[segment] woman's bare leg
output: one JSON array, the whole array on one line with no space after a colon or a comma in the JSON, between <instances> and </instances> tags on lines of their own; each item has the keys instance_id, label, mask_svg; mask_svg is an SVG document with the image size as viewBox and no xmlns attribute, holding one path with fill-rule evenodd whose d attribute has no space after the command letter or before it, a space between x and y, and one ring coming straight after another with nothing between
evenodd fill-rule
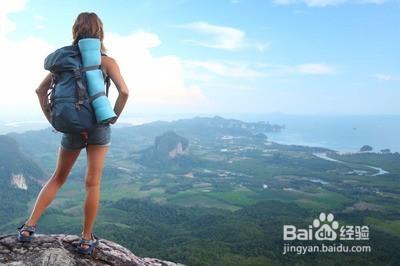
<instances>
[{"instance_id":1,"label":"woman's bare leg","mask_svg":"<svg viewBox=\"0 0 400 266\"><path fill-rule=\"evenodd\" d=\"M57 164L56 168L53 174L48 180L42 188L36 200L36 202L29 218L26 222L27 226L35 225L44 211L53 200L58 191L65 182L69 174L71 169L80 153L80 150L68 151L60 147L59 152ZM22 234L29 237L29 232L23 230Z\"/></svg>"},{"instance_id":2,"label":"woman's bare leg","mask_svg":"<svg viewBox=\"0 0 400 266\"><path fill-rule=\"evenodd\" d=\"M87 192L84 207L84 225L82 234L83 238L87 239L91 239L91 235L95 219L96 219L100 197L100 190L101 178L104 164L104 160L108 150L108 146L94 145L87 145L87 167L85 180L86 192ZM81 247L86 248L89 246L82 244Z\"/></svg>"}]
</instances>

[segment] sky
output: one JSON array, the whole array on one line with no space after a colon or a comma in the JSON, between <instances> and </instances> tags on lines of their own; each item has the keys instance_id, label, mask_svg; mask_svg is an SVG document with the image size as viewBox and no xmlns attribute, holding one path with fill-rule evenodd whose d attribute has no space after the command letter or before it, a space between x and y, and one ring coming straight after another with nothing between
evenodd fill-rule
<instances>
[{"instance_id":1,"label":"sky","mask_svg":"<svg viewBox=\"0 0 400 266\"><path fill-rule=\"evenodd\" d=\"M76 17L80 12L96 12L104 23L105 37L104 43L108 50L108 55L116 60L130 91L130 97L122 116L169 114L276 113L307 115L365 115L400 114L400 51L400 0L228 0L139 0L131 1L115 0L111 1L101 0L92 1L0 0L0 45L2 61L0 68L1 76L0 119L10 121L14 119L44 119L35 91L46 74L43 65L44 58L53 51L72 42L71 28ZM112 104L117 96L117 90L112 86L110 97Z\"/></svg>"}]
</instances>

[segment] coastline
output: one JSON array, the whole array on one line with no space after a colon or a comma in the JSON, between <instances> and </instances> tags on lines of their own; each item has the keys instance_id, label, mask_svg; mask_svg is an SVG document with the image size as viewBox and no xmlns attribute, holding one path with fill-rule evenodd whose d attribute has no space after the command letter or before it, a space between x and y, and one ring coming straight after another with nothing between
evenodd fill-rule
<instances>
[{"instance_id":1,"label":"coastline","mask_svg":"<svg viewBox=\"0 0 400 266\"><path fill-rule=\"evenodd\" d=\"M400 131L400 116L309 116L274 114L232 114L224 113L219 115L227 119L237 119L246 122L255 122L262 121L286 126L279 132L266 132L267 137L271 141L287 145L299 145L311 147L321 147L330 149L335 151L339 154L352 153L356 153L364 145L371 145L376 153L383 149L390 149L391 152L400 152L400 144L395 133ZM114 127L132 126L145 124L156 121L166 121L168 122L181 119L193 118L197 116L204 117L211 117L215 114L182 114L178 115L168 114L158 115L152 114L135 116L130 114L122 117L120 121ZM6 134L12 132L20 133L31 130L38 130L50 127L50 124L45 119L19 120L13 121L0 121L0 134Z\"/></svg>"}]
</instances>

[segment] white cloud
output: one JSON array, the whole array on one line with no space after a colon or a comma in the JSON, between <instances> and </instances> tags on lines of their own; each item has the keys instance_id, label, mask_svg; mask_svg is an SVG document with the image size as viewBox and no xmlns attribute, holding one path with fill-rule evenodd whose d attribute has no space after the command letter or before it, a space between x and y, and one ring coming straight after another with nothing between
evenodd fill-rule
<instances>
[{"instance_id":1,"label":"white cloud","mask_svg":"<svg viewBox=\"0 0 400 266\"><path fill-rule=\"evenodd\" d=\"M41 21L45 21L46 19L44 16L40 15L34 15L33 18L34 20Z\"/></svg>"},{"instance_id":2,"label":"white cloud","mask_svg":"<svg viewBox=\"0 0 400 266\"><path fill-rule=\"evenodd\" d=\"M330 66L325 64L315 63L309 63L307 64L302 64L297 66L296 68L298 72L306 74L320 75L333 74L334 72L333 68Z\"/></svg>"},{"instance_id":3,"label":"white cloud","mask_svg":"<svg viewBox=\"0 0 400 266\"><path fill-rule=\"evenodd\" d=\"M254 46L258 51L263 52L267 49L269 48L270 44L271 43L267 43L255 42Z\"/></svg>"},{"instance_id":4,"label":"white cloud","mask_svg":"<svg viewBox=\"0 0 400 266\"><path fill-rule=\"evenodd\" d=\"M305 0L305 3L309 6L319 6L324 7L322 6L336 5L341 4L347 1L343 0Z\"/></svg>"},{"instance_id":5,"label":"white cloud","mask_svg":"<svg viewBox=\"0 0 400 266\"><path fill-rule=\"evenodd\" d=\"M292 0L274 0L274 3L280 5L289 5L294 3L294 1Z\"/></svg>"},{"instance_id":6,"label":"white cloud","mask_svg":"<svg viewBox=\"0 0 400 266\"><path fill-rule=\"evenodd\" d=\"M44 24L46 20L46 17L45 17L41 15L36 15L32 16L32 17L35 23L34 24L34 28L40 30L44 29L45 28L45 24Z\"/></svg>"},{"instance_id":7,"label":"white cloud","mask_svg":"<svg viewBox=\"0 0 400 266\"><path fill-rule=\"evenodd\" d=\"M232 82L247 83L251 83L257 79L266 78L284 78L300 74L305 75L327 75L334 74L335 72L334 68L330 65L318 63L308 63L296 65L286 65L272 64L256 62L251 64L246 62L223 61L209 60L183 60L185 79L193 81L204 82L215 88L215 82L228 82L230 85ZM234 87L236 86L229 85L229 87Z\"/></svg>"},{"instance_id":8,"label":"white cloud","mask_svg":"<svg viewBox=\"0 0 400 266\"><path fill-rule=\"evenodd\" d=\"M184 40L185 42L194 44L194 45L217 49L228 50L232 50L230 51L246 48L254 48L261 52L265 51L270 45L270 43L268 43L257 41L250 41L245 38L245 32L239 29L231 27L211 24L207 22L200 21L187 24L173 26L173 27L187 29L207 36L207 39L199 40L190 39Z\"/></svg>"},{"instance_id":9,"label":"white cloud","mask_svg":"<svg viewBox=\"0 0 400 266\"><path fill-rule=\"evenodd\" d=\"M386 81L398 81L400 80L400 76L392 75L393 74L382 73L378 73L374 75L375 78L379 80Z\"/></svg>"},{"instance_id":10,"label":"white cloud","mask_svg":"<svg viewBox=\"0 0 400 266\"><path fill-rule=\"evenodd\" d=\"M33 26L36 28L34 29L41 30L45 28L46 27L42 24L37 24Z\"/></svg>"},{"instance_id":11,"label":"white cloud","mask_svg":"<svg viewBox=\"0 0 400 266\"><path fill-rule=\"evenodd\" d=\"M143 104L186 105L193 105L203 103L207 100L198 86L194 85L188 86L184 81L182 61L178 56L167 56L155 57L151 54L150 49L161 44L161 42L156 34L139 31L130 35L126 36L110 33L105 33L105 44L109 49L109 55L115 58L120 66L124 78L132 93L132 97L128 98L132 105L136 103Z\"/></svg>"},{"instance_id":12,"label":"white cloud","mask_svg":"<svg viewBox=\"0 0 400 266\"><path fill-rule=\"evenodd\" d=\"M41 110L36 97L35 90L46 73L43 67L43 63L44 57L54 48L41 38L29 36L20 41L11 41L6 35L16 29L16 24L8 18L8 14L22 11L25 8L27 1L14 1L0 0L0 50L3 51L2 56L2 63L0 68L2 87L2 97L0 97L0 105L2 110L2 116L13 114L23 114L28 115L35 111L39 112Z\"/></svg>"},{"instance_id":13,"label":"white cloud","mask_svg":"<svg viewBox=\"0 0 400 266\"><path fill-rule=\"evenodd\" d=\"M207 61L185 60L184 62L185 68L189 71L197 72L202 71L206 71L210 73L214 74L218 76L234 78L255 78L265 76L265 73L259 71L248 66L249 65L244 63L230 62Z\"/></svg>"},{"instance_id":14,"label":"white cloud","mask_svg":"<svg viewBox=\"0 0 400 266\"><path fill-rule=\"evenodd\" d=\"M364 4L382 4L388 1L386 0L275 0L274 2L279 5L287 5L304 3L308 6L313 7L322 7L338 5L347 3Z\"/></svg>"},{"instance_id":15,"label":"white cloud","mask_svg":"<svg viewBox=\"0 0 400 266\"><path fill-rule=\"evenodd\" d=\"M8 14L18 12L24 9L26 5L27 1L25 0L1 0L0 3L0 35L3 35L7 33L11 32L15 30L16 26L14 22L8 19Z\"/></svg>"},{"instance_id":16,"label":"white cloud","mask_svg":"<svg viewBox=\"0 0 400 266\"><path fill-rule=\"evenodd\" d=\"M195 84L185 84L182 67L182 60L176 56L165 56L155 57L150 50L162 44L159 37L155 34L140 31L127 36L123 36L107 32L105 36L105 44L109 49L109 55L116 58L131 93L126 109L129 110L139 104L170 105L189 105L194 106L198 103L204 103L208 100L203 94L201 89ZM7 120L17 117L34 117L42 114L35 90L48 72L43 69L44 58L57 48L40 38L29 36L21 40L16 41L9 38L6 34L16 30L16 24L7 17L10 13L22 11L27 1L8 1L0 0L0 20L1 24L0 37L0 50L3 51L0 69L2 86L2 98L0 96L1 116ZM110 95L113 104L117 94L116 90L111 90Z\"/></svg>"},{"instance_id":17,"label":"white cloud","mask_svg":"<svg viewBox=\"0 0 400 266\"><path fill-rule=\"evenodd\" d=\"M19 42L10 41L2 36L0 36L0 51L8 51L2 54L2 63L0 67L0 71L2 74L1 83L2 81L2 97L0 97L0 103L4 112L4 107L15 112L24 112L20 109L27 111L32 111L33 106L38 106L37 96L34 91L45 76L46 72L43 67L43 63L45 56L54 48L42 39L30 36ZM40 108L33 108L33 109L40 110Z\"/></svg>"},{"instance_id":18,"label":"white cloud","mask_svg":"<svg viewBox=\"0 0 400 266\"><path fill-rule=\"evenodd\" d=\"M244 32L238 29L231 27L222 26L209 24L208 22L194 22L189 24L181 25L175 27L189 29L210 36L210 39L205 41L191 40L185 40L188 42L194 43L194 44L206 47L219 49L232 50L238 49L242 47L245 34Z\"/></svg>"}]
</instances>

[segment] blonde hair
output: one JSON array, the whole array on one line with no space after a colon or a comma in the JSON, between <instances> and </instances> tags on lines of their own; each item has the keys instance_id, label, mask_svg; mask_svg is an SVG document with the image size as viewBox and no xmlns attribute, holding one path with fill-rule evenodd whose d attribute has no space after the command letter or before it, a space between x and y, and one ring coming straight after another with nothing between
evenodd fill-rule
<instances>
[{"instance_id":1,"label":"blonde hair","mask_svg":"<svg viewBox=\"0 0 400 266\"><path fill-rule=\"evenodd\" d=\"M100 39L101 43L101 52L104 53L107 51L103 43L104 33L103 28L103 24L99 17L98 17L96 13L92 12L81 12L77 17L72 28L73 42L74 45L78 44L78 40L85 38L96 38Z\"/></svg>"}]
</instances>

